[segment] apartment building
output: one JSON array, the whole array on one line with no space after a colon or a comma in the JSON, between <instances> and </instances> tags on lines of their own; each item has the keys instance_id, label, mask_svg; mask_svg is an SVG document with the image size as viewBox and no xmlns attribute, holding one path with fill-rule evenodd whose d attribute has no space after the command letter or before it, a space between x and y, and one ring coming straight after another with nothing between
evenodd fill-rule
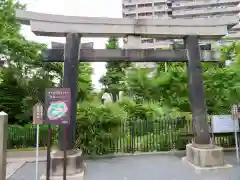
<instances>
[{"instance_id":1,"label":"apartment building","mask_svg":"<svg viewBox=\"0 0 240 180\"><path fill-rule=\"evenodd\" d=\"M173 18L190 18L188 19L197 18L204 18L221 17L226 16L230 18L238 15L240 11L240 0L122 0L122 11L123 17L128 18L158 18L162 19ZM143 36L142 40L142 48L162 48L169 47L169 45L176 43L182 43L181 40L174 41L172 40L164 40L160 39L144 38ZM201 43L207 43L206 41Z\"/></svg>"},{"instance_id":2,"label":"apartment building","mask_svg":"<svg viewBox=\"0 0 240 180\"><path fill-rule=\"evenodd\" d=\"M240 1L238 0L199 0L201 1L195 0L196 1L190 0L172 0L172 17L175 18L209 18L216 17L229 16L229 17L233 16L237 16L240 11L240 6L239 8Z\"/></svg>"},{"instance_id":3,"label":"apartment building","mask_svg":"<svg viewBox=\"0 0 240 180\"><path fill-rule=\"evenodd\" d=\"M157 18L164 19L171 18L170 14L169 13L171 9L171 8L167 2L167 0L122 0L122 11L123 17L128 18ZM171 40L165 40L159 39L145 38L143 37L141 41L142 41L142 48L146 49L147 48L162 48L169 47L169 45L173 43L172 42Z\"/></svg>"}]
</instances>

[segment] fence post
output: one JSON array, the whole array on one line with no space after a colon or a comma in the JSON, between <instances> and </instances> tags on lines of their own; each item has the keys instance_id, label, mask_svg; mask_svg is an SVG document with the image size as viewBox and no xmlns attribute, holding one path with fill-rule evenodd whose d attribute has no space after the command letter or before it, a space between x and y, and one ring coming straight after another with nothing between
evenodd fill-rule
<instances>
[{"instance_id":1,"label":"fence post","mask_svg":"<svg viewBox=\"0 0 240 180\"><path fill-rule=\"evenodd\" d=\"M130 133L131 147L131 152L133 155L135 151L134 150L134 122L131 121L130 124Z\"/></svg>"},{"instance_id":2,"label":"fence post","mask_svg":"<svg viewBox=\"0 0 240 180\"><path fill-rule=\"evenodd\" d=\"M8 114L7 114L4 112L0 112L0 178L1 180L5 180L6 178L6 171L7 157L6 159L7 153L7 144L8 128Z\"/></svg>"}]
</instances>

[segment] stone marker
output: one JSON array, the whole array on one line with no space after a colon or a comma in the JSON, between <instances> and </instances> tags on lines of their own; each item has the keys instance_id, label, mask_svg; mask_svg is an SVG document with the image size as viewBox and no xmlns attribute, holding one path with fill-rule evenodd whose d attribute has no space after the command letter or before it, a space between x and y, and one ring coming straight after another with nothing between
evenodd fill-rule
<instances>
[{"instance_id":1,"label":"stone marker","mask_svg":"<svg viewBox=\"0 0 240 180\"><path fill-rule=\"evenodd\" d=\"M8 114L7 114L4 112L0 112L0 178L1 180L5 180L6 178L6 166L7 162L6 158L7 154L7 150L8 128Z\"/></svg>"}]
</instances>

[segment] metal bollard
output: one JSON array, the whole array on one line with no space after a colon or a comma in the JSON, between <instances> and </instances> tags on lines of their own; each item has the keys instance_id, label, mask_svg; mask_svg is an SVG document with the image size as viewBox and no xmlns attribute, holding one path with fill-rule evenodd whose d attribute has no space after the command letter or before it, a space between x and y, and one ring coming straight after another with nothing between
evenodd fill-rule
<instances>
[{"instance_id":1,"label":"metal bollard","mask_svg":"<svg viewBox=\"0 0 240 180\"><path fill-rule=\"evenodd\" d=\"M0 178L1 180L5 180L6 178L6 173L7 155L7 147L8 131L8 114L7 114L4 112L0 112Z\"/></svg>"}]
</instances>

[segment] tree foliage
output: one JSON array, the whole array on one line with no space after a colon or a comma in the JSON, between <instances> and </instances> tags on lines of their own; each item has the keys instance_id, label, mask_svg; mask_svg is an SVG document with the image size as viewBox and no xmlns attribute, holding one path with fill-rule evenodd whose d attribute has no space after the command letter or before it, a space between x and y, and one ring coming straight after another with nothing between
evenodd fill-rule
<instances>
[{"instance_id":1,"label":"tree foliage","mask_svg":"<svg viewBox=\"0 0 240 180\"><path fill-rule=\"evenodd\" d=\"M153 70L135 68L130 71L126 80L127 88L125 92L137 100L154 101L162 105L166 105L173 108L178 108L182 112L191 112L188 94L188 82L187 69L186 65L177 63L167 63L167 71L163 68L163 64L159 63L156 68L158 70L149 78L149 73ZM204 72L203 75L207 109L209 114L220 114L225 113L229 114L231 105L240 101L240 76L239 72L240 52L240 43L233 43L232 45L221 47L221 58L219 63L204 63L202 64ZM225 66L227 60L232 62L231 65Z\"/></svg>"},{"instance_id":2,"label":"tree foliage","mask_svg":"<svg viewBox=\"0 0 240 180\"><path fill-rule=\"evenodd\" d=\"M9 119L10 123L26 124L30 122L32 114L32 108L35 103L39 101L44 102L44 96L45 88L54 87L58 87L62 84L57 81L62 80L62 75L63 63L43 63L42 58L43 58L40 52L45 48L47 48L46 45L27 40L21 35L20 30L21 26L17 20L16 21L15 12L16 8L24 9L26 7L12 0L2 0L0 3L0 55L5 58L7 62L7 66L3 68L0 68L0 111L4 111L9 114ZM91 66L87 63L80 63L79 67L80 73L78 81L79 81L79 99L83 99L90 94L92 89L91 78L92 71Z\"/></svg>"},{"instance_id":3,"label":"tree foliage","mask_svg":"<svg viewBox=\"0 0 240 180\"><path fill-rule=\"evenodd\" d=\"M87 100L91 99L92 94L91 93L93 89L92 82L92 78L91 76L93 72L93 70L90 64L85 62L80 62L79 67L78 84L78 100L80 101Z\"/></svg>"},{"instance_id":4,"label":"tree foliage","mask_svg":"<svg viewBox=\"0 0 240 180\"><path fill-rule=\"evenodd\" d=\"M111 94L114 102L118 99L119 99L119 92L123 90L124 88L124 84L123 82L125 78L125 73L127 68L130 67L131 63L129 62L120 62L116 60L116 61L111 62L107 62L106 67L107 71L105 75L102 78L101 76L100 83L102 83L104 86L104 91L105 91ZM119 43L117 38L113 37L111 39L110 37L106 45L106 49L119 49Z\"/></svg>"}]
</instances>

